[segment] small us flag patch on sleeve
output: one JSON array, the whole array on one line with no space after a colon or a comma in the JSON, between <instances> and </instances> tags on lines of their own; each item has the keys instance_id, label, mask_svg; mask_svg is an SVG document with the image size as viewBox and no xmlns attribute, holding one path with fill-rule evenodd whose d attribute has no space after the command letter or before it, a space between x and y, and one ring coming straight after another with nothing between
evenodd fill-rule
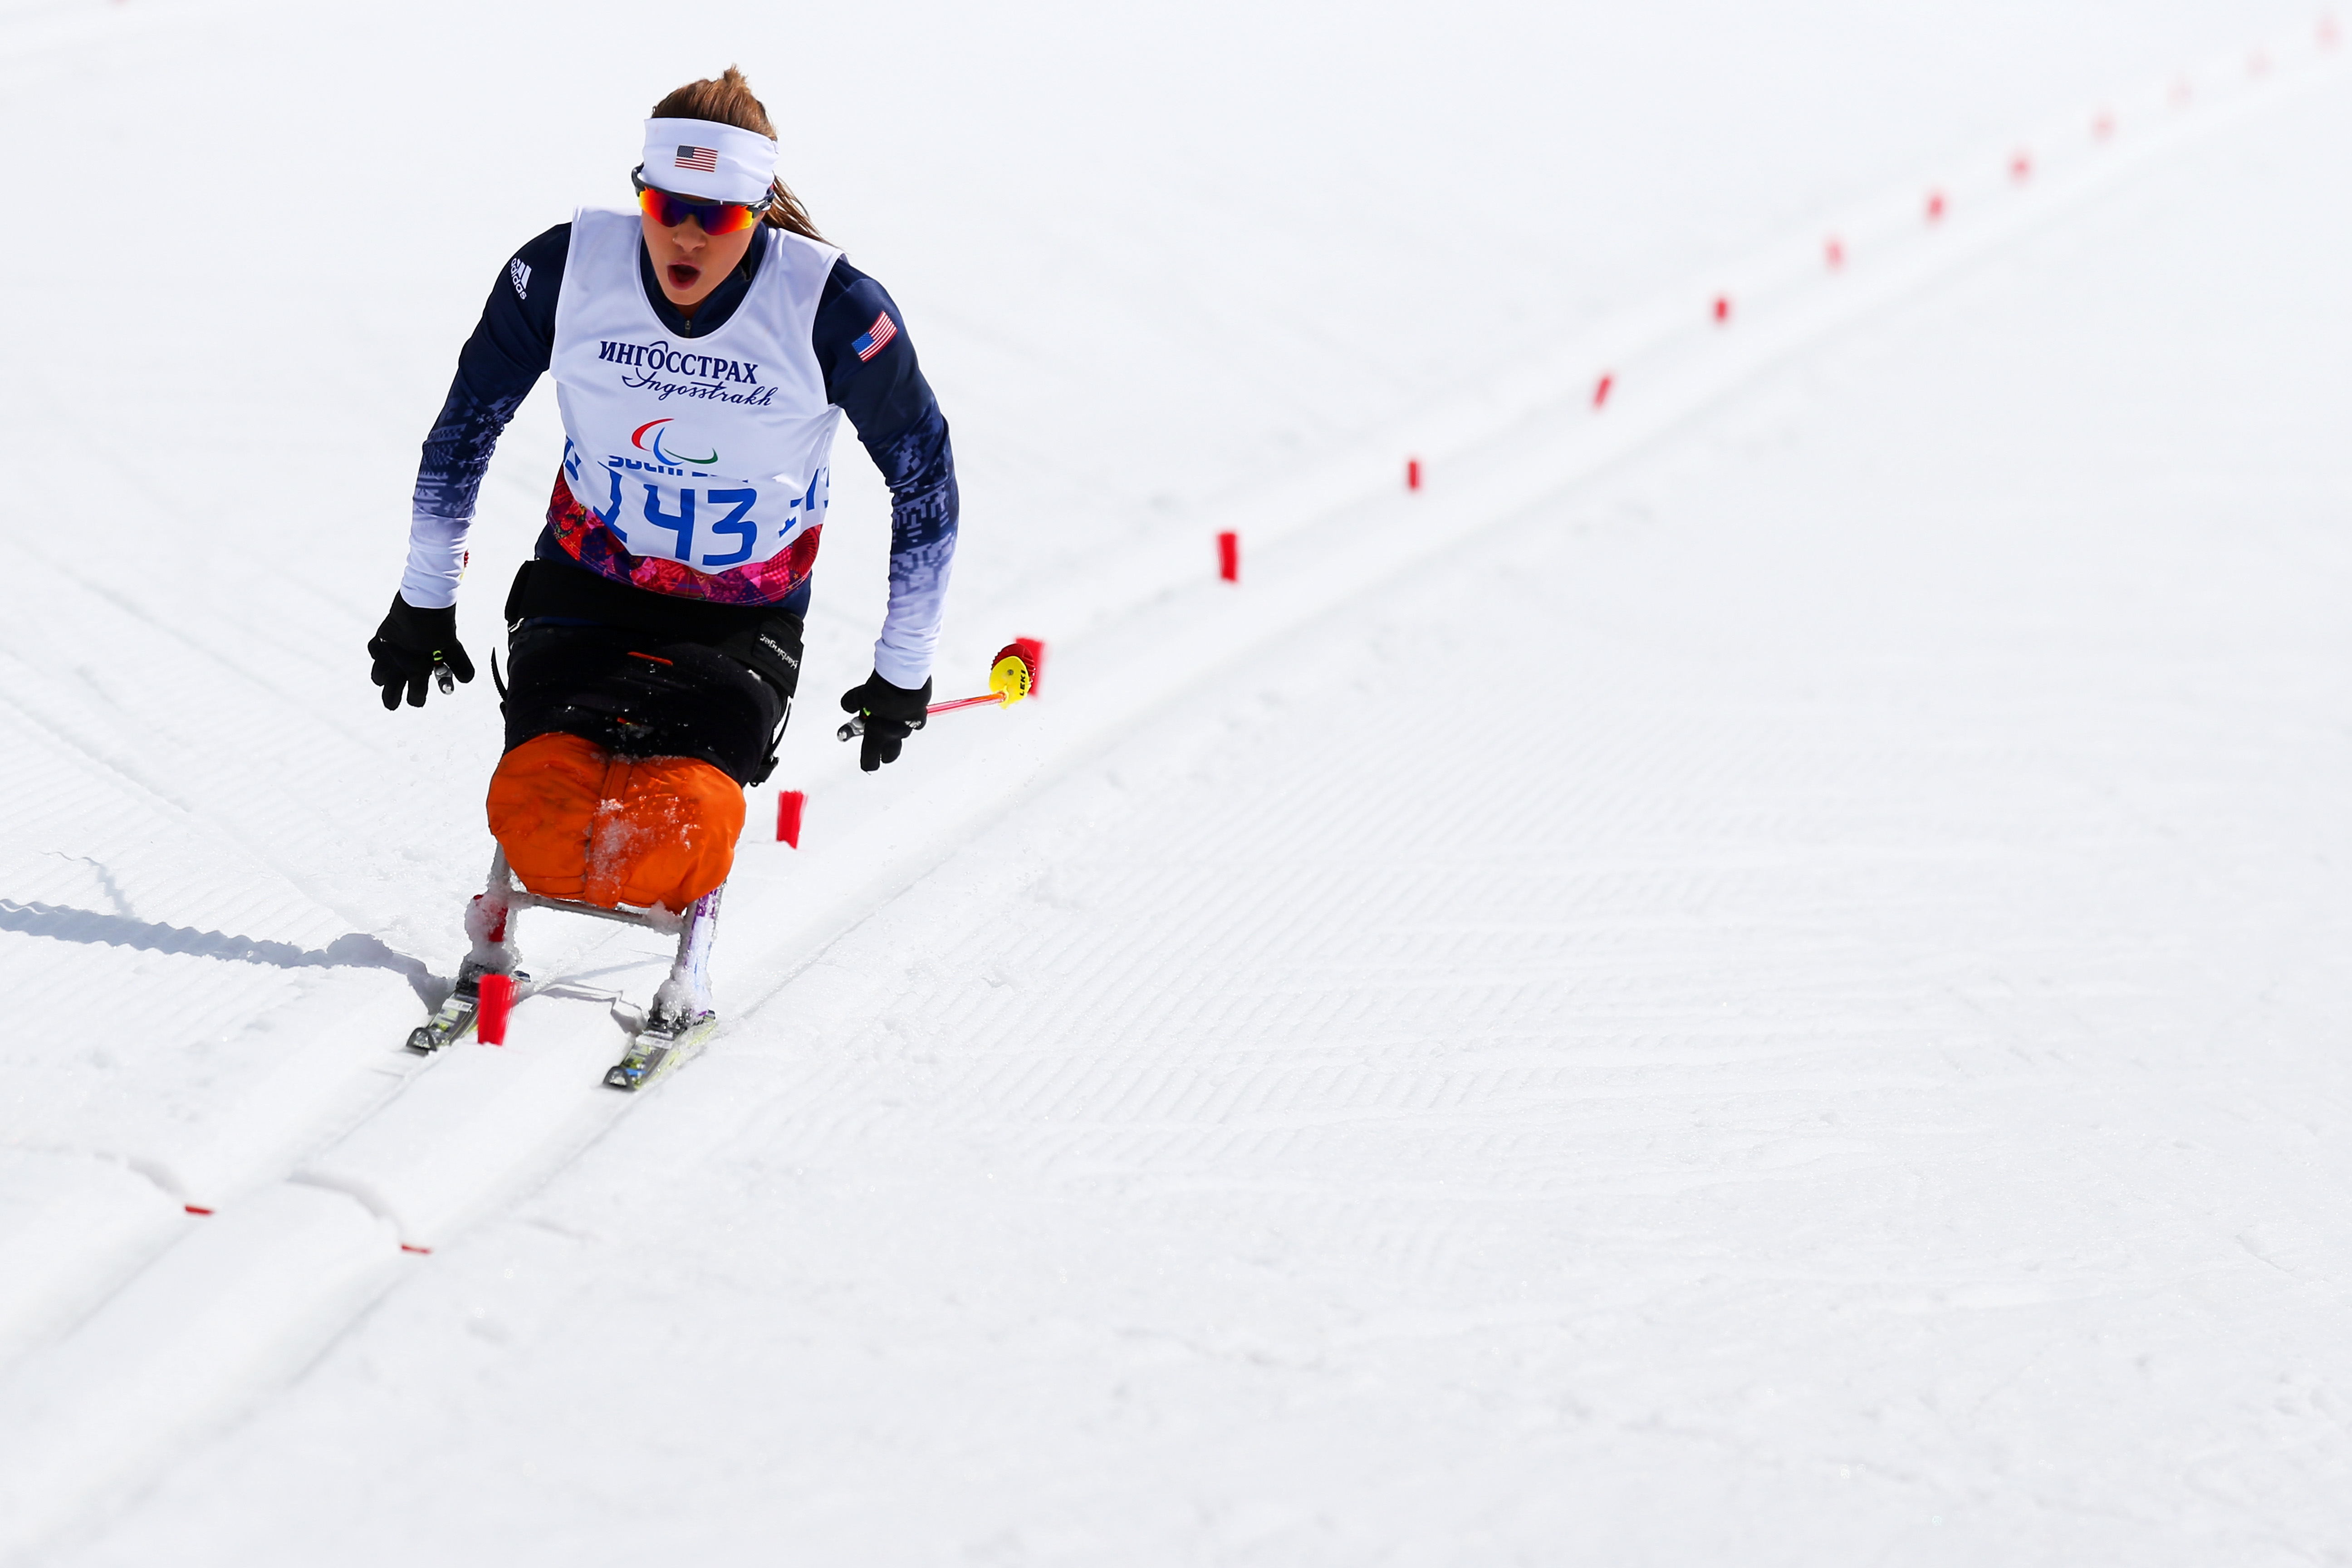
<instances>
[{"instance_id":1,"label":"small us flag patch on sleeve","mask_svg":"<svg viewBox=\"0 0 2352 1568\"><path fill-rule=\"evenodd\" d=\"M878 313L876 321L867 332L855 341L851 346L861 362L869 361L898 335L898 330L887 312Z\"/></svg>"},{"instance_id":2,"label":"small us flag patch on sleeve","mask_svg":"<svg viewBox=\"0 0 2352 1568\"><path fill-rule=\"evenodd\" d=\"M704 173L716 173L718 153L716 149L680 145L677 149L675 163L676 168Z\"/></svg>"}]
</instances>

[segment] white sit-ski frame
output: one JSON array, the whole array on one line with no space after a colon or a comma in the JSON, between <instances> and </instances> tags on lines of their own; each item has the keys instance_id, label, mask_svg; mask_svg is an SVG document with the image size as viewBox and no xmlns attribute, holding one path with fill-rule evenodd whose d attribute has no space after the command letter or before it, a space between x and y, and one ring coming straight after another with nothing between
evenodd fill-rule
<instances>
[{"instance_id":1,"label":"white sit-ski frame","mask_svg":"<svg viewBox=\"0 0 2352 1568\"><path fill-rule=\"evenodd\" d=\"M724 884L696 900L682 917L664 909L610 908L533 893L516 884L501 846L495 853L484 891L469 906L465 925L473 946L468 960L482 972L513 974L520 956L514 942L514 919L522 910L539 908L562 911L677 934L677 952L669 975L657 992L646 1017L656 1024L674 1024L714 1012L707 970Z\"/></svg>"}]
</instances>

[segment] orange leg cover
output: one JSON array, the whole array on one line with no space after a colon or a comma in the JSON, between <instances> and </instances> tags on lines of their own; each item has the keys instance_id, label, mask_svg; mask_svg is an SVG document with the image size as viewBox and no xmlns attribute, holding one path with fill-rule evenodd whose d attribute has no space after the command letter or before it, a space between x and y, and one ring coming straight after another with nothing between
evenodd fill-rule
<instances>
[{"instance_id":1,"label":"orange leg cover","mask_svg":"<svg viewBox=\"0 0 2352 1568\"><path fill-rule=\"evenodd\" d=\"M717 768L695 758L619 758L581 737L551 732L508 751L492 774L487 804L489 827L523 887L534 893L604 906L663 907L677 912L726 880L744 820L746 801L739 785Z\"/></svg>"}]
</instances>

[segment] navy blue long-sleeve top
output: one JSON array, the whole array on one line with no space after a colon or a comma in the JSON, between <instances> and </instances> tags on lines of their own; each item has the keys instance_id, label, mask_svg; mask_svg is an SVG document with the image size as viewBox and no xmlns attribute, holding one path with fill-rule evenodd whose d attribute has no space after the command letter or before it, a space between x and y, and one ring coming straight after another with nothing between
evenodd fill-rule
<instances>
[{"instance_id":1,"label":"navy blue long-sleeve top","mask_svg":"<svg viewBox=\"0 0 2352 1568\"><path fill-rule=\"evenodd\" d=\"M919 688L927 678L958 531L959 498L947 426L904 331L903 318L883 287L844 258L834 262L815 314L811 339L830 401L842 408L893 496L889 607L875 657L877 673L903 687ZM549 229L516 251L494 285L477 327L463 346L447 397L425 440L414 498L410 556L401 596L422 608L454 605L465 540L491 455L505 426L551 361L557 307L572 232L568 222ZM648 303L666 327L683 340L709 334L730 318L748 293L765 247L754 244L740 265L687 318L663 295L641 245L638 268ZM862 361L853 346L884 310L901 327L898 351ZM550 533L541 533L538 554L569 562ZM803 614L809 590L804 584L782 607Z\"/></svg>"}]
</instances>

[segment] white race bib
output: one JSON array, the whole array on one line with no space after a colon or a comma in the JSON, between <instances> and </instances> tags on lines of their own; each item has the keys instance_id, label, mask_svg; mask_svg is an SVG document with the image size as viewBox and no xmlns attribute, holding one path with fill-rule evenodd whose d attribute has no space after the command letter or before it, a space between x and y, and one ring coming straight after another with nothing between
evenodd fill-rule
<instances>
[{"instance_id":1,"label":"white race bib","mask_svg":"<svg viewBox=\"0 0 2352 1568\"><path fill-rule=\"evenodd\" d=\"M830 404L810 339L816 308L838 250L762 224L752 242L767 248L748 294L727 321L706 336L676 341L652 311L639 268L640 221L636 212L584 209L575 215L557 312L551 367L567 439L562 468L572 494L634 555L676 562L706 575L768 561L824 519L831 447L841 410Z\"/></svg>"}]
</instances>

